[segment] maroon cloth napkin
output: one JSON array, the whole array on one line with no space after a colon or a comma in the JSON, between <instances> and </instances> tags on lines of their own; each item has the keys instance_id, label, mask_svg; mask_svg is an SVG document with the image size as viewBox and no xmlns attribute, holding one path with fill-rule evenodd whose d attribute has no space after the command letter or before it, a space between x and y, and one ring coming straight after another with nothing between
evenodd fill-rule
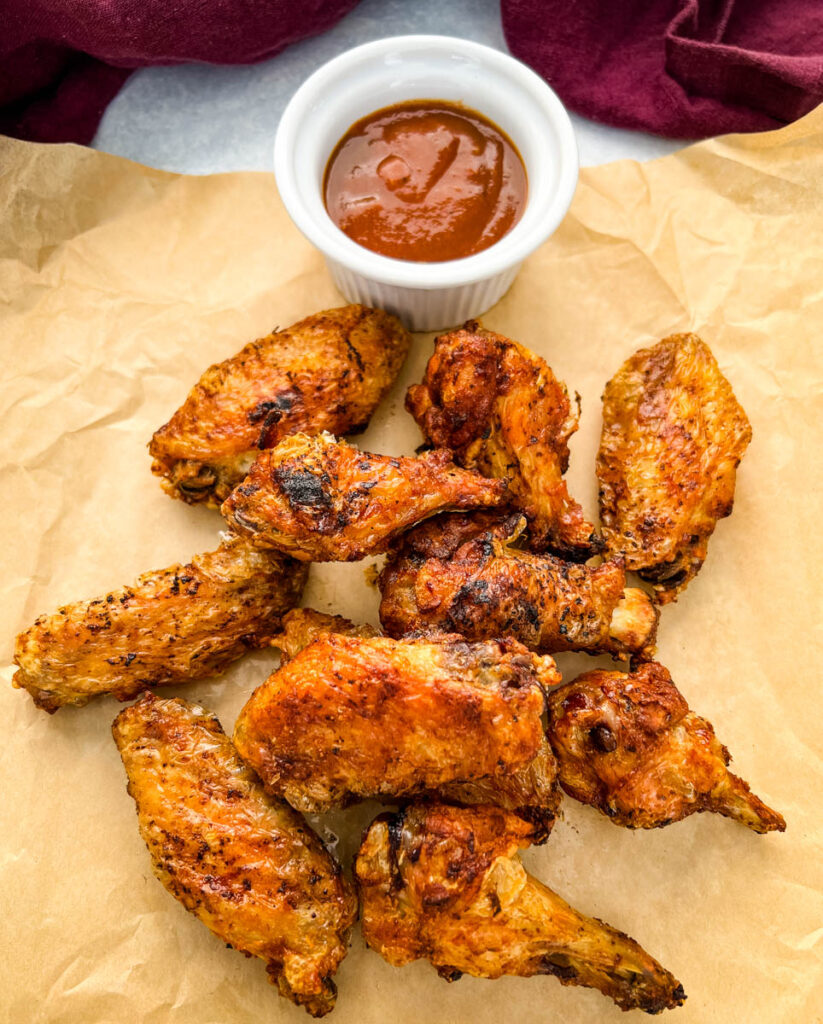
<instances>
[{"instance_id":1,"label":"maroon cloth napkin","mask_svg":"<svg viewBox=\"0 0 823 1024\"><path fill-rule=\"evenodd\" d=\"M134 68L148 65L205 62L224 64L252 63L272 56L293 42L328 29L353 8L359 0L0 0L0 133L35 141L89 143L105 108Z\"/></svg>"},{"instance_id":2,"label":"maroon cloth napkin","mask_svg":"<svg viewBox=\"0 0 823 1024\"><path fill-rule=\"evenodd\" d=\"M766 130L797 119L823 100L823 0L502 0L503 28L512 53L536 69L572 109L597 121L673 137L694 138L732 131Z\"/></svg>"}]
</instances>

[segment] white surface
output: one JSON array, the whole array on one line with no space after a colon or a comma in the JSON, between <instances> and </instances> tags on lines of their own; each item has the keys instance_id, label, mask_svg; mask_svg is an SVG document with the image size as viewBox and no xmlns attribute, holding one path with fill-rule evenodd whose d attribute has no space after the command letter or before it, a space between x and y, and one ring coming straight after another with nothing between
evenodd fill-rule
<instances>
[{"instance_id":1,"label":"white surface","mask_svg":"<svg viewBox=\"0 0 823 1024\"><path fill-rule=\"evenodd\" d=\"M185 66L137 70L107 110L93 144L96 148L158 167L192 174L245 169L270 170L273 139L279 119L290 96L307 76L332 57L362 42L405 33L434 33L469 38L506 51L500 19L499 0L363 0L357 8L328 32L290 47L271 60L256 65L239 67ZM682 143L598 125L573 115L582 166L628 157L643 160L678 150Z\"/></svg>"},{"instance_id":2,"label":"white surface","mask_svg":"<svg viewBox=\"0 0 823 1024\"><path fill-rule=\"evenodd\" d=\"M393 312L412 331L441 330L481 315L504 295L524 259L547 239L565 216L577 184L578 168L575 136L563 105L541 77L497 49L451 36L407 34L364 43L334 58L306 80L295 93L281 118L274 149L274 172L281 198L294 223L324 256L337 286L347 299ZM482 252L457 260L431 263L394 260L355 243L332 222L323 202L322 183L326 161L341 133L340 125L350 125L373 111L376 95L385 106L427 96L474 104L510 136L524 159L530 185L522 218L500 241Z\"/></svg>"}]
</instances>

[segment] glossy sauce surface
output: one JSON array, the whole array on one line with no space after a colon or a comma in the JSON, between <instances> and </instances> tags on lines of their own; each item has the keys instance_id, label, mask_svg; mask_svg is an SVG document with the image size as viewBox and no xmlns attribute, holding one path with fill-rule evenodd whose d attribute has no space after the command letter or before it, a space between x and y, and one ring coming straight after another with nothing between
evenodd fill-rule
<instances>
[{"instance_id":1,"label":"glossy sauce surface","mask_svg":"<svg viewBox=\"0 0 823 1024\"><path fill-rule=\"evenodd\" d=\"M438 262L466 257L487 248L504 236L518 222L526 202L527 178L523 163L511 140L485 117L460 105L433 100L418 100L378 110L352 125L333 150L324 175L324 200L331 219L355 242L385 256L417 262Z\"/></svg>"}]
</instances>

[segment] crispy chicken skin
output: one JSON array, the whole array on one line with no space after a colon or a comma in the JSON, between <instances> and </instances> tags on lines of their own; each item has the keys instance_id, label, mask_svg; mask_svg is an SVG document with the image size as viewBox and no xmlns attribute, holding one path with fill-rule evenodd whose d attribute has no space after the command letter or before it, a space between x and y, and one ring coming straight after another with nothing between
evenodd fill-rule
<instances>
[{"instance_id":1,"label":"crispy chicken skin","mask_svg":"<svg viewBox=\"0 0 823 1024\"><path fill-rule=\"evenodd\" d=\"M394 815L380 815L367 831L354 864L360 899L364 940L395 967L426 957L445 980L454 981L464 973L479 977L554 975L565 985L582 985L600 990L624 1010L637 1008L653 1014L682 1004L685 998L681 984L631 938L599 921L583 916L524 870L517 852L532 841L528 824L512 815L490 807L456 808L437 804L412 806Z\"/></svg>"},{"instance_id":2,"label":"crispy chicken skin","mask_svg":"<svg viewBox=\"0 0 823 1024\"><path fill-rule=\"evenodd\" d=\"M377 456L325 434L313 437L298 433L258 456L245 481L235 489L220 509L232 529L262 546L275 547L299 559L315 561L353 561L384 550L400 532L441 510L498 506L506 497L506 484L454 466L448 451L431 451L417 458Z\"/></svg>"},{"instance_id":3,"label":"crispy chicken skin","mask_svg":"<svg viewBox=\"0 0 823 1024\"><path fill-rule=\"evenodd\" d=\"M208 368L169 422L155 433L148 447L153 459L152 472L161 477L166 493L190 503L204 502L216 508L243 478L259 450L275 446L283 438L294 432L352 434L364 430L378 404L395 380L407 353L411 338L396 317L382 311L358 305L351 305L315 314L290 327L248 344L236 356Z\"/></svg>"},{"instance_id":4,"label":"crispy chicken skin","mask_svg":"<svg viewBox=\"0 0 823 1024\"><path fill-rule=\"evenodd\" d=\"M750 423L709 348L694 333L670 336L652 347L634 353L607 384L603 397L603 427L597 462L603 532L609 554L622 556L626 567L653 583L660 603L673 601L700 569L706 557L708 542L718 520L732 512L737 467L752 437Z\"/></svg>"},{"instance_id":5,"label":"crispy chicken skin","mask_svg":"<svg viewBox=\"0 0 823 1024\"><path fill-rule=\"evenodd\" d=\"M217 719L198 706L178 699L161 700L149 694L116 717L112 729L128 777L128 791L136 803L140 832L149 849L154 873L167 890L224 942L245 954L261 958L280 993L318 1018L333 1009L336 993L332 977L346 953L349 931L358 913L354 893L323 844L295 811L267 795L251 771L242 764Z\"/></svg>"},{"instance_id":6,"label":"crispy chicken skin","mask_svg":"<svg viewBox=\"0 0 823 1024\"><path fill-rule=\"evenodd\" d=\"M325 633L311 643L256 689L237 719L233 740L241 757L258 773L269 791L305 813L323 811L365 798L394 799L436 794L461 802L483 801L500 804L541 823L547 835L557 807L553 759L543 731L544 688L560 681L551 657L538 657L511 639L470 644L461 637L408 641Z\"/></svg>"},{"instance_id":7,"label":"crispy chicken skin","mask_svg":"<svg viewBox=\"0 0 823 1024\"><path fill-rule=\"evenodd\" d=\"M260 551L238 536L223 541L215 551L195 556L190 563L143 574L134 584L93 600L73 603L41 617L16 639L14 660L19 667L12 683L28 691L39 708L52 713L65 705L81 706L100 694L111 694L121 701L133 698L150 686L182 683L218 674L250 649L266 646L280 627L282 614L298 602L307 576L307 566L275 552Z\"/></svg>"},{"instance_id":8,"label":"crispy chicken skin","mask_svg":"<svg viewBox=\"0 0 823 1024\"><path fill-rule=\"evenodd\" d=\"M730 817L758 833L785 830L785 820L750 792L748 784L727 770L730 753L717 739L711 724L691 711L664 666L651 661L629 674L604 671L587 672L549 695L549 737L559 763L561 785L569 795L602 811L615 823L631 828L654 828L670 824L696 812L711 811Z\"/></svg>"},{"instance_id":9,"label":"crispy chicken skin","mask_svg":"<svg viewBox=\"0 0 823 1024\"><path fill-rule=\"evenodd\" d=\"M548 554L536 554L513 547L527 523L520 513L505 517L483 512L474 514L450 513L435 517L401 536L378 580L382 596L380 620L388 635L400 637L423 630L461 633L472 641L510 635L532 649L546 654L570 650L609 654L618 658L653 656L658 614L650 598L641 589L625 588L625 574L619 562L607 562L595 568L566 562Z\"/></svg>"},{"instance_id":10,"label":"crispy chicken skin","mask_svg":"<svg viewBox=\"0 0 823 1024\"><path fill-rule=\"evenodd\" d=\"M508 481L513 503L528 517L531 548L537 550L549 549L569 560L584 561L602 547L593 525L585 520L582 509L569 495L563 476L569 460L568 438L578 429L578 410L570 401L565 385L556 379L545 361L519 344L469 321L459 330L438 337L422 383L409 388L405 404L430 444L451 449L458 464Z\"/></svg>"},{"instance_id":11,"label":"crispy chicken skin","mask_svg":"<svg viewBox=\"0 0 823 1024\"><path fill-rule=\"evenodd\" d=\"M328 614L309 608L295 608L283 617L281 633L272 638L271 645L280 649L281 666L285 664L304 648L324 634L333 633L359 637L373 637L379 635L379 631L367 624L356 624L342 616Z\"/></svg>"}]
</instances>

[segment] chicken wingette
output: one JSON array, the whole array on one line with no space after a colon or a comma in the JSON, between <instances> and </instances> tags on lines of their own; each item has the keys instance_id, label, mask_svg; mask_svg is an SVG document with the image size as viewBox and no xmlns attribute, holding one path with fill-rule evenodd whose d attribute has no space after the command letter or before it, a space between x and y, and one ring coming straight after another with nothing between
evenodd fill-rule
<instances>
[{"instance_id":1,"label":"chicken wingette","mask_svg":"<svg viewBox=\"0 0 823 1024\"><path fill-rule=\"evenodd\" d=\"M296 432L316 433L327 430L340 435L359 433L366 427L378 403L392 385L405 359L411 338L395 316L357 304L321 312L249 344L236 355L207 369L176 413L154 435L148 448L154 460L151 471L163 478L163 487L170 495L191 503L203 502L217 507L244 477L259 450L275 446L283 437Z\"/></svg>"},{"instance_id":2,"label":"chicken wingette","mask_svg":"<svg viewBox=\"0 0 823 1024\"><path fill-rule=\"evenodd\" d=\"M452 450L459 465L507 480L512 501L528 518L530 546L539 551L548 549L571 561L584 561L603 546L592 524L586 521L581 507L569 494L563 475L569 460L568 438L578 429L578 409L570 400L565 385L558 381L545 361L519 344L469 321L463 328L438 337L422 383L409 388L405 404L430 444Z\"/></svg>"},{"instance_id":3,"label":"chicken wingette","mask_svg":"<svg viewBox=\"0 0 823 1024\"><path fill-rule=\"evenodd\" d=\"M198 706L178 699L161 700L149 694L116 717L112 729L128 777L128 791L136 803L140 832L150 851L153 870L166 889L225 943L243 953L261 958L281 995L302 1006L313 1016L321 1016L333 1009L336 993L332 977L346 953L349 931L357 915L356 898L331 855L297 812L267 795L251 771L241 763L217 719Z\"/></svg>"},{"instance_id":4,"label":"chicken wingette","mask_svg":"<svg viewBox=\"0 0 823 1024\"><path fill-rule=\"evenodd\" d=\"M604 671L587 672L553 692L549 698L549 737L559 763L560 783L569 795L604 812L614 823L631 828L656 828L678 821L696 812L710 811L725 815L759 833L785 830L785 819L750 792L748 784L728 770L729 752L717 739L711 724L691 711L664 666L651 661L629 674Z\"/></svg>"},{"instance_id":5,"label":"chicken wingette","mask_svg":"<svg viewBox=\"0 0 823 1024\"><path fill-rule=\"evenodd\" d=\"M658 614L649 596L638 588L626 588L623 567L615 561L592 567L565 562L549 554L536 554L513 546L526 524L519 514L506 517L489 513L449 513L429 520L400 537L378 579L381 595L380 620L388 635L399 637L420 631L455 632L475 640L511 635L531 649L544 653L581 651L647 659L653 655Z\"/></svg>"},{"instance_id":6,"label":"chicken wingette","mask_svg":"<svg viewBox=\"0 0 823 1024\"><path fill-rule=\"evenodd\" d=\"M130 699L151 686L181 683L216 675L249 650L265 646L280 628L282 615L298 602L306 579L308 566L275 552L258 550L240 537L225 539L215 551L195 556L190 563L143 574L133 584L99 598L63 606L56 613L39 617L32 626L17 637L14 658L19 668L12 681L29 692L38 707L51 713L66 705L82 706L97 695L111 694L120 700Z\"/></svg>"},{"instance_id":7,"label":"chicken wingette","mask_svg":"<svg viewBox=\"0 0 823 1024\"><path fill-rule=\"evenodd\" d=\"M462 803L484 802L502 805L539 824L547 836L557 809L554 763L543 728L544 688L561 680L551 658L534 655L513 640L470 643L456 636L430 641L400 641L325 633L308 645L258 687L238 715L233 740L239 754L258 774L269 791L303 812L320 812L368 797L393 800L433 794Z\"/></svg>"},{"instance_id":8,"label":"chicken wingette","mask_svg":"<svg viewBox=\"0 0 823 1024\"><path fill-rule=\"evenodd\" d=\"M455 467L447 451L428 452L418 458L392 457L368 453L326 434L313 437L296 433L258 456L245 481L235 489L220 509L232 529L259 545L273 547L304 561L353 561L384 550L404 530L439 511L497 506L506 498L506 483Z\"/></svg>"},{"instance_id":9,"label":"chicken wingette","mask_svg":"<svg viewBox=\"0 0 823 1024\"><path fill-rule=\"evenodd\" d=\"M653 583L660 603L672 602L698 572L707 556L708 541L718 521L732 512L737 468L753 434L748 419L708 347L694 334L674 335L630 357L606 386L603 398L603 428L597 461L603 534L609 554L623 558L625 567Z\"/></svg>"},{"instance_id":10,"label":"chicken wingette","mask_svg":"<svg viewBox=\"0 0 823 1024\"><path fill-rule=\"evenodd\" d=\"M625 1010L637 1008L653 1014L682 1004L686 996L678 981L628 936L597 920L582 915L524 870L517 851L533 841L529 825L511 814L489 807L459 808L435 804L414 806L376 819L366 833L354 865L360 900L364 940L394 967L422 958L428 959L442 977L451 982L463 974L492 979L504 976L554 975L563 985L581 985L597 989Z\"/></svg>"}]
</instances>

